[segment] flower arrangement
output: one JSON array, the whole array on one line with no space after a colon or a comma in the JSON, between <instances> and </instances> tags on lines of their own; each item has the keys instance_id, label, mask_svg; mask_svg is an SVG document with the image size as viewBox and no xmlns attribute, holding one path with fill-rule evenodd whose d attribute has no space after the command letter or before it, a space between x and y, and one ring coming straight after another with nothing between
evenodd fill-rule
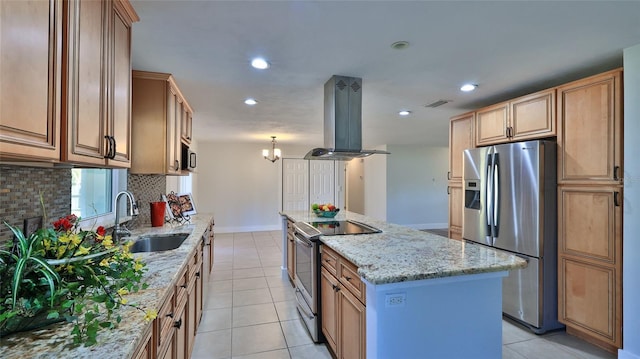
<instances>
[{"instance_id":1,"label":"flower arrangement","mask_svg":"<svg viewBox=\"0 0 640 359\"><path fill-rule=\"evenodd\" d=\"M74 344L92 345L96 343L98 332L103 329L116 328L121 319L118 309L126 305L140 310L145 320L153 320L158 313L154 310L145 310L140 304L128 302L127 294L148 288L142 279L146 270L145 263L133 257L129 251L132 242L116 244L101 226L94 230L84 230L79 227L80 219L72 214L53 222L53 228L40 229L26 237L20 230L5 223L15 235L14 243L8 243L7 249L0 249L0 337L14 332L32 329L43 324L64 320L73 324L71 331Z\"/></svg>"}]
</instances>

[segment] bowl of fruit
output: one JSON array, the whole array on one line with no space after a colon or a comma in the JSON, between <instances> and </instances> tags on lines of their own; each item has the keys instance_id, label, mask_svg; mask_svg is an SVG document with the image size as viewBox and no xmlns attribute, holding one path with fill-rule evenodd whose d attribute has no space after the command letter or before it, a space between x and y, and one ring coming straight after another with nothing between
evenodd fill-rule
<instances>
[{"instance_id":1,"label":"bowl of fruit","mask_svg":"<svg viewBox=\"0 0 640 359\"><path fill-rule=\"evenodd\" d=\"M335 217L338 212L339 212L339 208L337 208L333 205L329 203L327 204L316 204L314 203L311 208L314 213L319 217L331 218Z\"/></svg>"}]
</instances>

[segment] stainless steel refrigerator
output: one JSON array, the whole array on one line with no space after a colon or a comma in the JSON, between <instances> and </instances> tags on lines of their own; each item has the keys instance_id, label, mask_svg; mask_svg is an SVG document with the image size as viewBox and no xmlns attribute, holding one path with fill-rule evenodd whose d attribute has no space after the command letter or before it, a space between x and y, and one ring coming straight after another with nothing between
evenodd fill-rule
<instances>
[{"instance_id":1,"label":"stainless steel refrigerator","mask_svg":"<svg viewBox=\"0 0 640 359\"><path fill-rule=\"evenodd\" d=\"M527 268L512 271L503 281L503 313L527 326L537 334L563 326L557 320L557 265L556 142L540 140L505 144L465 150L463 171L464 209L463 239L511 252L527 260Z\"/></svg>"}]
</instances>

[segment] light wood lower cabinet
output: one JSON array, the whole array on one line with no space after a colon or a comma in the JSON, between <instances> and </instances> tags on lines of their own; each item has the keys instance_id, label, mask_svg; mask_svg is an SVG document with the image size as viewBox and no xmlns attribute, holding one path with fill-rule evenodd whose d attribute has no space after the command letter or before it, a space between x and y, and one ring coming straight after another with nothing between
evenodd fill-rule
<instances>
[{"instance_id":1,"label":"light wood lower cabinet","mask_svg":"<svg viewBox=\"0 0 640 359\"><path fill-rule=\"evenodd\" d=\"M357 267L323 244L321 255L321 276L320 283L321 291L322 331L325 336L328 345L338 359L364 359L366 355L366 321L365 290L364 284L357 275Z\"/></svg>"},{"instance_id":2,"label":"light wood lower cabinet","mask_svg":"<svg viewBox=\"0 0 640 359\"><path fill-rule=\"evenodd\" d=\"M295 281L295 241L293 233L293 221L287 219L287 267L288 275L291 281Z\"/></svg>"},{"instance_id":3,"label":"light wood lower cabinet","mask_svg":"<svg viewBox=\"0 0 640 359\"><path fill-rule=\"evenodd\" d=\"M558 234L559 251L558 274L558 312L559 320L567 326L567 332L583 338L613 352L620 348L622 343L622 188L618 186L573 186L565 185L558 188L558 209L559 213Z\"/></svg>"},{"instance_id":4,"label":"light wood lower cabinet","mask_svg":"<svg viewBox=\"0 0 640 359\"><path fill-rule=\"evenodd\" d=\"M153 334L149 340L151 349L156 349L157 355L141 346L136 352L135 358L147 358L144 353L151 353L151 357L167 359L177 359L190 358L194 347L195 338L202 314L202 309L204 298L202 274L204 268L202 258L202 247L198 246L191 256L187 265L183 268L178 276L178 280L171 294L162 305L154 322Z\"/></svg>"},{"instance_id":5,"label":"light wood lower cabinet","mask_svg":"<svg viewBox=\"0 0 640 359\"><path fill-rule=\"evenodd\" d=\"M462 239L463 219L463 212L464 208L463 197L463 190L461 182L449 182L448 186L449 206L449 238L458 239Z\"/></svg>"}]
</instances>

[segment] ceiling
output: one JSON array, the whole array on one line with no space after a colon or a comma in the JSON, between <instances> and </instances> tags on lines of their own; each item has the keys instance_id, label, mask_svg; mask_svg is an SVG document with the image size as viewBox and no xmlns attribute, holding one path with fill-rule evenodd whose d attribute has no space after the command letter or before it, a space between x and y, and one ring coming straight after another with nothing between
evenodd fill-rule
<instances>
[{"instance_id":1,"label":"ceiling","mask_svg":"<svg viewBox=\"0 0 640 359\"><path fill-rule=\"evenodd\" d=\"M495 1L189 1L131 0L141 20L133 26L133 69L172 73L194 111L194 137L196 141L269 143L271 135L276 135L279 143L317 147L323 145L323 85L334 74L363 78L363 140L365 149L381 145L415 144L446 146L448 142L448 120L451 116L622 65L622 49L640 43L640 1ZM263 56L272 64L268 70L254 70L249 63L254 56ZM467 82L478 84L478 88L469 94L459 91L460 86ZM408 41L411 46L402 50L392 49L390 45L397 41ZM452 101L435 109L424 106L439 100ZM249 96L260 101L253 108L242 103ZM413 111L409 117L398 116L400 110Z\"/></svg>"}]
</instances>

